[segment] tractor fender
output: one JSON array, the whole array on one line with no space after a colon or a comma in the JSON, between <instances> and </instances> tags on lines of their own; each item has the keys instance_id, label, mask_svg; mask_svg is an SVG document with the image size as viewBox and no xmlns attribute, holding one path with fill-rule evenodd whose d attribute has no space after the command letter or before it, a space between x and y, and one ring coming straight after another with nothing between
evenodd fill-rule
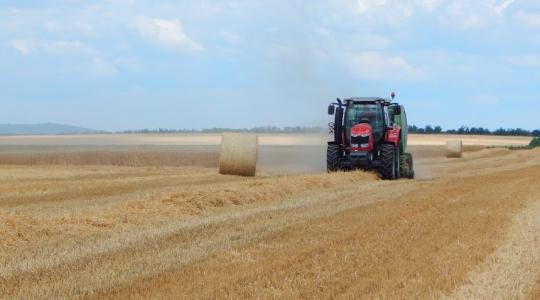
<instances>
[{"instance_id":1,"label":"tractor fender","mask_svg":"<svg viewBox=\"0 0 540 300\"><path fill-rule=\"evenodd\" d=\"M399 145L399 141L401 129L399 126L395 126L397 127L390 128L386 131L385 138L385 142L393 144L397 147Z\"/></svg>"}]
</instances>

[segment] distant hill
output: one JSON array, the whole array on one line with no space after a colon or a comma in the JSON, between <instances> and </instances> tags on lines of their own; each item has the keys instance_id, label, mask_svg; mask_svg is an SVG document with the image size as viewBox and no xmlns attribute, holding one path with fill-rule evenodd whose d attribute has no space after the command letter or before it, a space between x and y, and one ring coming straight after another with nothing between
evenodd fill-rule
<instances>
[{"instance_id":1,"label":"distant hill","mask_svg":"<svg viewBox=\"0 0 540 300\"><path fill-rule=\"evenodd\" d=\"M40 124L0 124L0 135L53 135L76 134L105 133L102 131L92 129L68 125L59 124L51 123L42 123Z\"/></svg>"}]
</instances>

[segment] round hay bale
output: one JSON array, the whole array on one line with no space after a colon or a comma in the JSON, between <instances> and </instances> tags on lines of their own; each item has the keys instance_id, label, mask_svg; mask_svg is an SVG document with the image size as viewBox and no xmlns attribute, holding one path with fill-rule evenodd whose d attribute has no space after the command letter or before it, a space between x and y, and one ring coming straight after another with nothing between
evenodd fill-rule
<instances>
[{"instance_id":1,"label":"round hay bale","mask_svg":"<svg viewBox=\"0 0 540 300\"><path fill-rule=\"evenodd\" d=\"M224 133L223 132L219 166L219 173L222 174L246 176L255 176L258 156L258 136L253 134L233 133Z\"/></svg>"},{"instance_id":2,"label":"round hay bale","mask_svg":"<svg viewBox=\"0 0 540 300\"><path fill-rule=\"evenodd\" d=\"M446 142L446 157L449 158L460 158L462 157L463 149L463 145L461 140L450 140Z\"/></svg>"}]
</instances>

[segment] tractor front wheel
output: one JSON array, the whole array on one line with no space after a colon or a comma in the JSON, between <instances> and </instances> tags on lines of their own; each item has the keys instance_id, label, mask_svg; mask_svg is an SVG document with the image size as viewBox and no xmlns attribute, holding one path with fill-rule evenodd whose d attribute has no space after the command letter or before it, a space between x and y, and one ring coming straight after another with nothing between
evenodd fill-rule
<instances>
[{"instance_id":1,"label":"tractor front wheel","mask_svg":"<svg viewBox=\"0 0 540 300\"><path fill-rule=\"evenodd\" d=\"M401 175L401 167L400 154L400 150L399 146L396 146L395 149L395 157L396 155L395 162L395 170L396 168L395 175L395 179L400 179Z\"/></svg>"},{"instance_id":2,"label":"tractor front wheel","mask_svg":"<svg viewBox=\"0 0 540 300\"><path fill-rule=\"evenodd\" d=\"M381 166L379 171L381 175L382 179L389 180L393 180L397 179L396 166L397 165L396 158L396 147L391 144L383 144L381 148L380 157Z\"/></svg>"},{"instance_id":3,"label":"tractor front wheel","mask_svg":"<svg viewBox=\"0 0 540 300\"><path fill-rule=\"evenodd\" d=\"M327 171L330 172L335 172L340 170L341 149L339 145L328 145L327 152Z\"/></svg>"}]
</instances>

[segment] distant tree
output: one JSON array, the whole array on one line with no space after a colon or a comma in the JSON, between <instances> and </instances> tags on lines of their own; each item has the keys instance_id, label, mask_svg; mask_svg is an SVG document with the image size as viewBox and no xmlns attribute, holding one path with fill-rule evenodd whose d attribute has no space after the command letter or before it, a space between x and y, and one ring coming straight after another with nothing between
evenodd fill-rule
<instances>
[{"instance_id":1,"label":"distant tree","mask_svg":"<svg viewBox=\"0 0 540 300\"><path fill-rule=\"evenodd\" d=\"M427 125L422 128L415 125L409 125L408 130L409 128L409 133L418 134L438 134L443 132L443 130L441 126L436 126L434 127L430 125Z\"/></svg>"},{"instance_id":2,"label":"distant tree","mask_svg":"<svg viewBox=\"0 0 540 300\"><path fill-rule=\"evenodd\" d=\"M514 130L514 135L519 136L530 136L531 134L531 132L527 130L520 128L518 128Z\"/></svg>"},{"instance_id":3,"label":"distant tree","mask_svg":"<svg viewBox=\"0 0 540 300\"><path fill-rule=\"evenodd\" d=\"M491 133L489 130L482 127L473 127L469 128L469 134L480 135L487 135Z\"/></svg>"},{"instance_id":4,"label":"distant tree","mask_svg":"<svg viewBox=\"0 0 540 300\"><path fill-rule=\"evenodd\" d=\"M532 136L536 137L540 137L540 129L536 129L538 130L533 130L531 134L532 134Z\"/></svg>"},{"instance_id":5,"label":"distant tree","mask_svg":"<svg viewBox=\"0 0 540 300\"><path fill-rule=\"evenodd\" d=\"M495 135L506 135L506 130L503 128L499 128L497 129L492 133Z\"/></svg>"},{"instance_id":6,"label":"distant tree","mask_svg":"<svg viewBox=\"0 0 540 300\"><path fill-rule=\"evenodd\" d=\"M517 136L530 136L533 134L529 131L521 128L509 129L500 128L493 132L494 135L498 135Z\"/></svg>"},{"instance_id":7,"label":"distant tree","mask_svg":"<svg viewBox=\"0 0 540 300\"><path fill-rule=\"evenodd\" d=\"M418 127L414 125L409 125L408 128L409 133L418 133Z\"/></svg>"},{"instance_id":8,"label":"distant tree","mask_svg":"<svg viewBox=\"0 0 540 300\"><path fill-rule=\"evenodd\" d=\"M469 128L464 126L461 126L457 131L458 134L469 134Z\"/></svg>"}]
</instances>

